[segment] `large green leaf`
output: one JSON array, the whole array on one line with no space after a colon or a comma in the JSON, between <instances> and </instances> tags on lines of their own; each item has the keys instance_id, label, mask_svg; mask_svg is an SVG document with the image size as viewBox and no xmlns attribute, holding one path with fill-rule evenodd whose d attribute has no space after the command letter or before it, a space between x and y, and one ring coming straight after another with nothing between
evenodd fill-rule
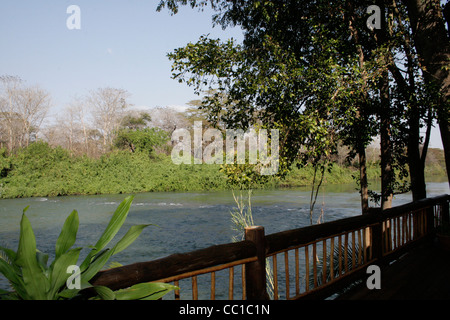
<instances>
[{"instance_id":1,"label":"large green leaf","mask_svg":"<svg viewBox=\"0 0 450 320\"><path fill-rule=\"evenodd\" d=\"M77 248L68 251L60 256L56 259L55 259L52 271L50 277L51 290L48 295L48 298L52 300L57 298L57 294L60 290L65 284L70 275L67 271L68 267L77 263L79 256L80 252L82 248Z\"/></svg>"},{"instance_id":2,"label":"large green leaf","mask_svg":"<svg viewBox=\"0 0 450 320\"><path fill-rule=\"evenodd\" d=\"M16 252L10 249L3 247L0 246L0 260L4 259L3 260L5 261L14 269L15 273L20 274L21 272L20 267L15 263L17 254L16 253Z\"/></svg>"},{"instance_id":3,"label":"large green leaf","mask_svg":"<svg viewBox=\"0 0 450 320\"><path fill-rule=\"evenodd\" d=\"M36 250L36 258L41 269L43 273L47 276L47 269L48 269L47 265L49 256L46 254L38 250Z\"/></svg>"},{"instance_id":4,"label":"large green leaf","mask_svg":"<svg viewBox=\"0 0 450 320\"><path fill-rule=\"evenodd\" d=\"M134 242L141 233L148 225L136 225L131 227L127 233L121 238L113 248L109 250L105 250L96 256L95 256L93 261L90 264L87 269L83 274L83 279L88 282L93 276L102 269L107 262L111 256L120 252L127 248L130 244Z\"/></svg>"},{"instance_id":5,"label":"large green leaf","mask_svg":"<svg viewBox=\"0 0 450 320\"><path fill-rule=\"evenodd\" d=\"M93 257L93 259L86 269L85 270L81 270L82 272L82 277L83 281L90 281L103 267L109 259L113 254L114 250L109 249L105 249Z\"/></svg>"},{"instance_id":6,"label":"large green leaf","mask_svg":"<svg viewBox=\"0 0 450 320\"><path fill-rule=\"evenodd\" d=\"M65 289L58 293L57 298L71 299L77 296L79 292L83 290L88 288L92 288L93 286L87 282L83 280L83 277L81 280L81 289Z\"/></svg>"},{"instance_id":7,"label":"large green leaf","mask_svg":"<svg viewBox=\"0 0 450 320\"><path fill-rule=\"evenodd\" d=\"M132 202L134 198L133 196L128 196L130 197L125 198L115 211L108 225L103 233L88 255L83 262L81 266L81 270L84 271L88 267L92 260L93 256L103 249L114 237L120 229L124 222L127 216Z\"/></svg>"},{"instance_id":8,"label":"large green leaf","mask_svg":"<svg viewBox=\"0 0 450 320\"><path fill-rule=\"evenodd\" d=\"M95 286L94 288L97 293L102 300L115 300L115 295L114 291L113 291L107 287L103 286Z\"/></svg>"},{"instance_id":9,"label":"large green leaf","mask_svg":"<svg viewBox=\"0 0 450 320\"><path fill-rule=\"evenodd\" d=\"M75 243L79 225L79 219L78 214L75 209L68 217L65 222L56 243L55 250L55 260L64 253L72 247Z\"/></svg>"},{"instance_id":10,"label":"large green leaf","mask_svg":"<svg viewBox=\"0 0 450 320\"><path fill-rule=\"evenodd\" d=\"M10 249L0 246L0 251L11 261L15 261L16 259L16 252ZM0 258L2 258L2 255L0 255Z\"/></svg>"},{"instance_id":11,"label":"large green leaf","mask_svg":"<svg viewBox=\"0 0 450 320\"><path fill-rule=\"evenodd\" d=\"M102 269L111 256L122 251L135 241L148 225L140 225L132 226L128 231L116 244L112 249L103 249L113 239L122 226L128 214L133 199L130 195L118 207L105 230L82 264L81 271L81 289L67 289L64 285L70 275L67 272L68 266L77 264L81 248L69 249L75 244L79 223L78 214L75 210L66 220L55 246L55 259L51 265L47 268L48 255L37 250L35 237L30 222L25 214L27 207L24 211L20 225L20 238L17 253L12 250L0 247L0 271L11 283L16 292L12 293L1 292L3 298L16 298L41 300L45 299L72 298L78 295L79 291L92 286L88 281ZM160 283L146 283L136 285L124 290L120 290L118 298L113 291L106 287L94 287L101 299L157 299L163 296L168 292L177 288L171 285Z\"/></svg>"},{"instance_id":12,"label":"large green leaf","mask_svg":"<svg viewBox=\"0 0 450 320\"><path fill-rule=\"evenodd\" d=\"M163 283L140 283L126 289L119 290L115 292L116 298L118 300L156 300L160 298L169 292L173 290L178 289L178 287L169 284Z\"/></svg>"},{"instance_id":13,"label":"large green leaf","mask_svg":"<svg viewBox=\"0 0 450 320\"><path fill-rule=\"evenodd\" d=\"M130 227L130 228L127 233L123 236L119 242L115 245L113 254L117 254L125 249L135 241L146 227L150 225L151 224L146 224L144 225L137 225Z\"/></svg>"},{"instance_id":14,"label":"large green leaf","mask_svg":"<svg viewBox=\"0 0 450 320\"><path fill-rule=\"evenodd\" d=\"M20 225L20 236L18 249L15 263L22 268L22 276L29 298L39 300L46 299L46 295L49 289L49 282L41 268L38 262L36 254L36 243L34 234L30 223L24 211Z\"/></svg>"},{"instance_id":15,"label":"large green leaf","mask_svg":"<svg viewBox=\"0 0 450 320\"><path fill-rule=\"evenodd\" d=\"M125 198L123 202L119 205L112 217L107 227L95 245L96 250L99 251L103 249L114 237L120 229L127 217L132 202L134 198L133 196L128 196L130 197Z\"/></svg>"},{"instance_id":16,"label":"large green leaf","mask_svg":"<svg viewBox=\"0 0 450 320\"><path fill-rule=\"evenodd\" d=\"M7 278L11 285L18 295L24 299L29 299L29 297L25 287L25 284L22 279L16 271L13 265L11 265L6 261L4 259L0 259L0 273L4 275Z\"/></svg>"}]
</instances>

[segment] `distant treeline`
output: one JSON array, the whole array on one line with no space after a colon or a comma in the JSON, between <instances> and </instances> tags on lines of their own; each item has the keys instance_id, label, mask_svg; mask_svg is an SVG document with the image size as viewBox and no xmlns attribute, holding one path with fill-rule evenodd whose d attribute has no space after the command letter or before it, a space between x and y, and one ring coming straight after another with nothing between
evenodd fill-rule
<instances>
[{"instance_id":1,"label":"distant treeline","mask_svg":"<svg viewBox=\"0 0 450 320\"><path fill-rule=\"evenodd\" d=\"M220 165L203 164L199 165L177 165L173 164L170 156L163 152L153 153L138 151L134 152L118 148L98 158L89 157L85 155L78 156L61 147L53 147L45 142L35 142L13 154L9 155L6 150L0 151L0 191L3 198L79 195L133 193L148 192L175 191L225 190L230 188L227 182L225 174L220 170ZM282 179L278 177L271 177L262 184L255 184L255 188L299 187L312 184L314 169L308 166L300 169L294 166L290 172ZM330 184L351 183L355 181L353 175L357 173L357 165L353 164L341 165L336 163L330 173L326 174L324 184ZM436 149L430 149L428 173L444 175L446 171L441 163L442 150ZM373 180L380 178L379 167L375 164L368 169L369 178Z\"/></svg>"}]
</instances>

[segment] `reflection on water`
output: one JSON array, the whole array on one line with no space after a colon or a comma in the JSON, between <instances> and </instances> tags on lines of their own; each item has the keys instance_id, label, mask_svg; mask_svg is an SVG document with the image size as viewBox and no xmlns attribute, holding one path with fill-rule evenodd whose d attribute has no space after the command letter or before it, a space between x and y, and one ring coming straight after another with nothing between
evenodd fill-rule
<instances>
[{"instance_id":1,"label":"reflection on water","mask_svg":"<svg viewBox=\"0 0 450 320\"><path fill-rule=\"evenodd\" d=\"M135 224L156 224L146 229L132 246L115 256L111 260L126 264L141 261L148 261L175 253L187 252L213 245L231 242L234 234L231 227L230 212L235 206L231 192L187 192L183 193L145 193L136 195L124 228L119 234L118 238L127 231L128 227ZM126 195L100 195L98 196L78 196L51 198L9 199L0 200L0 245L16 250L18 243L20 218L24 208L29 205L27 213L36 235L38 249L49 254L51 259L57 237L66 218L76 208L80 217L80 226L76 246L87 246L95 244L114 211ZM267 234L309 225L309 211L310 189L306 188L275 190L259 190L253 192L252 209L255 224L264 226ZM360 197L354 185L325 186L318 195L315 210L316 214L323 209L325 222L360 214ZM427 183L428 197L450 193L447 182ZM395 196L394 206L411 201L411 194ZM0 276L0 288L7 288L6 282Z\"/></svg>"}]
</instances>

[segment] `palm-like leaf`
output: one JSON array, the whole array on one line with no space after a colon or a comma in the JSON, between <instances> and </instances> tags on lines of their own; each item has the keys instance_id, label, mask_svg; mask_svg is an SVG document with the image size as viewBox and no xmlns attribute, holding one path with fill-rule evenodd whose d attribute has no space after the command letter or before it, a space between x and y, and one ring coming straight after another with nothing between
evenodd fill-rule
<instances>
[{"instance_id":1,"label":"palm-like leaf","mask_svg":"<svg viewBox=\"0 0 450 320\"><path fill-rule=\"evenodd\" d=\"M88 283L105 265L111 256L124 250L135 241L148 225L140 225L132 226L128 231L116 244L112 249L105 248L113 239L122 226L128 214L133 199L130 195L118 207L100 238L84 260L81 267L81 288L73 289L66 288L66 282L70 275L67 271L69 266L76 265L82 248L71 248L75 243L79 225L78 213L74 211L69 215L64 224L55 246L55 260L48 266L48 255L37 250L35 238L30 222L25 214L28 207L24 210L20 226L20 238L17 252L0 246L0 271L9 281L14 291L10 293L0 289L0 299L70 299L76 297L82 290L93 286ZM158 299L176 287L166 284L159 284L154 283L137 285L126 289L115 292L105 287L93 287L98 294L98 298L105 299Z\"/></svg>"}]
</instances>

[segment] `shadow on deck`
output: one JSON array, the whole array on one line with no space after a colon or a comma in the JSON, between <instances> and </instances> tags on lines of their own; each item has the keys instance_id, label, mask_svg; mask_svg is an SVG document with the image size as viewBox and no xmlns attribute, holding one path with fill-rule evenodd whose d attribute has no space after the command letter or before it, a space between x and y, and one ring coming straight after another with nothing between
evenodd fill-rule
<instances>
[{"instance_id":1,"label":"shadow on deck","mask_svg":"<svg viewBox=\"0 0 450 320\"><path fill-rule=\"evenodd\" d=\"M365 282L346 293L339 296L336 300L450 300L450 252L443 249L435 242L431 244L424 244L412 250L398 259L387 267L381 267L381 289L368 290Z\"/></svg>"}]
</instances>

